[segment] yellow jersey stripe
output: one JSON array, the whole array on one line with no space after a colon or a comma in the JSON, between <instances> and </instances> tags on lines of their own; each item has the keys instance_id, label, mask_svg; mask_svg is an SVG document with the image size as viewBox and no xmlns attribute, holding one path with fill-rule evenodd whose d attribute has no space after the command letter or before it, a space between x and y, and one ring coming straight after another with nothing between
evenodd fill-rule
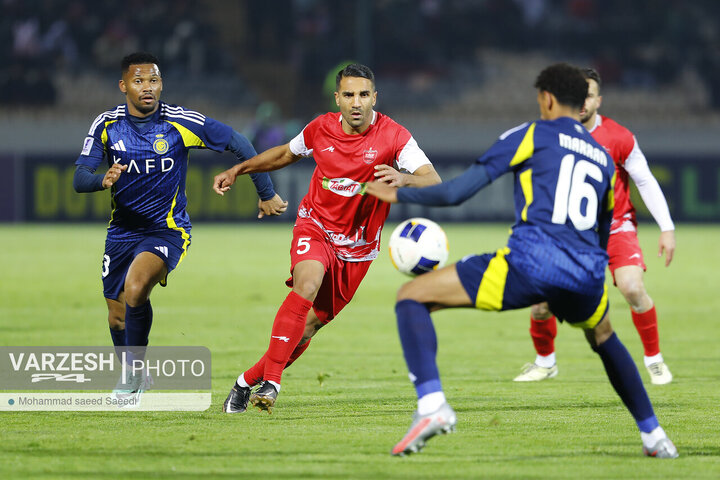
<instances>
[{"instance_id":1,"label":"yellow jersey stripe","mask_svg":"<svg viewBox=\"0 0 720 480\"><path fill-rule=\"evenodd\" d=\"M117 204L114 198L114 193L115 189L114 184L111 188L111 209L110 218L108 224L108 229L112 223L115 212L117 208ZM105 122L105 126L101 134L101 139L103 146L107 146L108 140L107 127L118 120L113 120Z\"/></svg>"},{"instance_id":2,"label":"yellow jersey stripe","mask_svg":"<svg viewBox=\"0 0 720 480\"><path fill-rule=\"evenodd\" d=\"M190 130L179 123L168 120L168 123L172 124L178 131L181 135L185 147L194 147L198 146L204 148L205 146L204 142L194 133Z\"/></svg>"},{"instance_id":3,"label":"yellow jersey stripe","mask_svg":"<svg viewBox=\"0 0 720 480\"><path fill-rule=\"evenodd\" d=\"M178 266L180 264L186 255L190 237L184 228L178 227L173 217L173 214L176 203L177 196L179 192L179 186L173 198L172 202L171 207L166 218L166 222L169 228L180 232L183 240L182 248L183 252L178 262Z\"/></svg>"},{"instance_id":4,"label":"yellow jersey stripe","mask_svg":"<svg viewBox=\"0 0 720 480\"><path fill-rule=\"evenodd\" d=\"M615 171L611 179L610 183L610 187L608 191L608 206L607 211L609 211L613 209L615 204L614 199L614 187L616 179L617 173L617 171Z\"/></svg>"},{"instance_id":5,"label":"yellow jersey stripe","mask_svg":"<svg viewBox=\"0 0 720 480\"><path fill-rule=\"evenodd\" d=\"M522 210L521 214L521 218L523 221L527 221L527 212L530 205L533 201L532 171L532 169L528 169L520 174L519 177L520 183L525 200L525 205Z\"/></svg>"},{"instance_id":6,"label":"yellow jersey stripe","mask_svg":"<svg viewBox=\"0 0 720 480\"><path fill-rule=\"evenodd\" d=\"M607 287L608 286L604 285L604 290L603 295L596 310L590 318L583 322L570 324L575 327L586 329L591 329L595 327L602 319L607 311L608 303Z\"/></svg>"},{"instance_id":7,"label":"yellow jersey stripe","mask_svg":"<svg viewBox=\"0 0 720 480\"><path fill-rule=\"evenodd\" d=\"M517 149L509 165L512 166L519 164L528 159L534 154L534 131L537 123L532 123L529 127L523 139Z\"/></svg>"},{"instance_id":8,"label":"yellow jersey stripe","mask_svg":"<svg viewBox=\"0 0 720 480\"><path fill-rule=\"evenodd\" d=\"M502 309L503 296L509 267L505 257L510 251L510 247L505 247L496 251L496 256L490 261L482 279L475 302L477 308L484 310L493 310L498 311Z\"/></svg>"}]
</instances>

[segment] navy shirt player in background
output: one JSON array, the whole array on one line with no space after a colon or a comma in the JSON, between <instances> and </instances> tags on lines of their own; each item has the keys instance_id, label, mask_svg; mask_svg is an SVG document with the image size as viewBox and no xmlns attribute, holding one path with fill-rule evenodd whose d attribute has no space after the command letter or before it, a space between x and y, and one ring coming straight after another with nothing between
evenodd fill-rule
<instances>
[{"instance_id":1,"label":"navy shirt player in background","mask_svg":"<svg viewBox=\"0 0 720 480\"><path fill-rule=\"evenodd\" d=\"M168 274L184 259L191 240L191 224L186 209L185 186L189 149L206 148L219 152L230 149L240 161L256 156L256 151L247 139L228 126L194 111L159 101L163 86L158 60L149 53L134 53L123 58L121 63L122 77L118 85L127 102L97 116L90 128L79 157L73 183L76 192L92 192L110 188L112 208L102 265L103 288L109 314L108 319L114 346L146 346L153 317L149 296L156 283L166 286ZM275 192L268 174L256 174L252 178L259 197L259 218L268 215L281 215L288 205ZM93 173L104 160L110 169L104 174Z\"/></svg>"},{"instance_id":2,"label":"navy shirt player in background","mask_svg":"<svg viewBox=\"0 0 720 480\"><path fill-rule=\"evenodd\" d=\"M555 315L573 326L582 328L591 347L601 358L610 382L636 421L646 455L662 458L678 457L676 448L659 425L633 359L615 334L609 321L605 271L608 260L606 247L613 206L614 162L579 121L587 92L587 83L580 69L566 64L556 64L541 71L535 84L541 119L509 130L461 176L439 185L417 189L405 188L396 189L377 182L369 183L365 192L386 201L442 206L459 204L503 174L513 172L516 221L506 247L494 253L467 256L455 264L420 276L401 287L397 294L396 315L403 352L418 398L418 407L408 432L392 451L395 456L419 451L429 437L454 430L457 415L445 400L436 363L437 339L429 312L447 308L470 307L493 311L520 309L545 300Z\"/></svg>"}]
</instances>

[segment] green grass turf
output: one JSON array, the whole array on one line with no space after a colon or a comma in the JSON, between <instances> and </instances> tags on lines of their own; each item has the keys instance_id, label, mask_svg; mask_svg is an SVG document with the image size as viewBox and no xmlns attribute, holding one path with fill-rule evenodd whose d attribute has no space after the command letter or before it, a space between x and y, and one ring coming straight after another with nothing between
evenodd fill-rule
<instances>
[{"instance_id":1,"label":"green grass turf","mask_svg":"<svg viewBox=\"0 0 720 480\"><path fill-rule=\"evenodd\" d=\"M549 381L525 385L512 382L522 364L535 358L528 332L528 310L498 314L469 310L444 311L434 315L439 341L439 363L446 394L458 414L457 433L432 440L421 454L406 458L392 458L388 451L406 432L415 403L398 340L393 312L394 292L405 279L392 268L384 249L353 301L331 325L319 332L303 358L285 373L281 394L272 417L255 411L234 415L221 414L220 407L236 376L264 352L275 311L288 292L283 282L288 275L290 225L196 225L189 256L171 276L168 288L156 288L152 297L155 318L150 342L155 345L205 345L213 354L213 403L207 412L28 412L0 413L0 478L354 478L505 478L512 479L583 478L720 478L720 415L717 402L720 376L718 268L720 264L720 226L679 226L677 258L667 270L656 256L657 228L641 225L641 240L649 268L645 283L659 310L662 351L676 378L670 386L651 386L642 364L642 349L628 310L616 289L611 289L611 316L615 329L636 360L660 420L680 451L680 460L662 461L642 457L638 430L607 381L601 363L577 330L562 325L556 342L560 375ZM102 225L0 225L0 345L106 345L110 343L99 276L104 236ZM505 244L507 225L446 225L453 261L467 253L491 251Z\"/></svg>"}]
</instances>

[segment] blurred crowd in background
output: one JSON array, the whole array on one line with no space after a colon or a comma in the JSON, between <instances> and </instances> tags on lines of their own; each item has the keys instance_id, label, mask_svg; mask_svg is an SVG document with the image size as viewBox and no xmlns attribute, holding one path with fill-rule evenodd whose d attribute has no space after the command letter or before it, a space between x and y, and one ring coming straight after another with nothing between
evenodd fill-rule
<instances>
[{"instance_id":1,"label":"blurred crowd in background","mask_svg":"<svg viewBox=\"0 0 720 480\"><path fill-rule=\"evenodd\" d=\"M0 107L27 108L55 106L84 108L86 104L76 98L92 94L86 86L103 80L117 81L120 57L135 50L151 51L161 59L164 78L172 80L174 97L191 97L212 103L254 110L263 102L275 102L259 113L268 117L305 117L331 107L334 73L343 62L355 60L372 66L386 92L383 98L384 109L403 108L441 109L452 98L481 88L493 78L493 65L487 58L517 58L521 66L528 54L568 60L598 68L607 86L650 91L666 88L704 89L701 101L709 109L720 109L720 91L715 86L720 78L720 1L636 0L376 0L350 2L331 0L216 1L212 0L113 1L105 0L0 0ZM99 84L98 89L112 91L112 85ZM528 71L528 84L535 71Z\"/></svg>"}]
</instances>

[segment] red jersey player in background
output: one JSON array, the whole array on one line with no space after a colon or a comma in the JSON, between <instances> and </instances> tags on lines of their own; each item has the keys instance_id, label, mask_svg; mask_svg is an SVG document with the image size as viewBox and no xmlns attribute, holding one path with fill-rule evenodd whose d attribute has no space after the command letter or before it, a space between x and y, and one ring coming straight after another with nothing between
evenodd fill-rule
<instances>
[{"instance_id":1,"label":"red jersey player in background","mask_svg":"<svg viewBox=\"0 0 720 480\"><path fill-rule=\"evenodd\" d=\"M390 205L364 193L365 184L372 180L380 180L394 186L424 186L439 183L440 178L426 156L408 131L388 117L373 110L377 97L373 72L364 65L350 64L337 74L335 99L341 113L328 113L315 118L290 143L272 148L217 175L212 188L222 196L235 181L237 175L276 170L312 155L316 163L307 194L299 206L291 247L291 278L286 282L292 289L279 309L274 321L267 351L255 365L240 375L223 405L223 412L238 413L246 410L248 402L271 413L280 387L282 371L304 352L314 334L333 319L351 300L379 249L381 230L388 215ZM394 162L411 174L402 173L393 167Z\"/></svg>"},{"instance_id":2,"label":"red jersey player in background","mask_svg":"<svg viewBox=\"0 0 720 480\"><path fill-rule=\"evenodd\" d=\"M602 145L616 164L615 205L608 244L609 266L615 284L629 304L633 321L644 347L644 362L653 384L666 384L672 382L672 375L660 351L656 309L643 284L643 274L646 269L637 235L637 224L635 208L630 200L629 177L635 183L645 204L660 228L658 257L665 253L665 267L670 265L675 249L674 225L665 198L657 181L652 174L634 135L626 128L612 120L597 113L602 101L600 93L601 79L595 70L588 68L584 72L588 85L588 94L581 116L581 121L596 141ZM532 306L530 331L537 354L535 362L524 366L521 374L513 380L520 382L544 380L556 376L558 372L555 356L554 341L557 332L556 319L544 303Z\"/></svg>"}]
</instances>

